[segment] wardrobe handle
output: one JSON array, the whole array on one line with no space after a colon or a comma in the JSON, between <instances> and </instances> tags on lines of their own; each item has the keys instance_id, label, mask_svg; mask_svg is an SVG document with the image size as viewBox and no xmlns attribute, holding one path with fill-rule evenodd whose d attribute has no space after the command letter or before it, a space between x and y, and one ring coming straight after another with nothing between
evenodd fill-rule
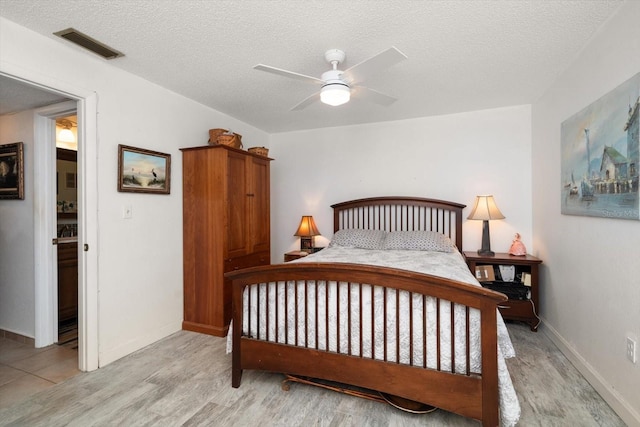
<instances>
[{"instance_id":1,"label":"wardrobe handle","mask_svg":"<svg viewBox=\"0 0 640 427\"><path fill-rule=\"evenodd\" d=\"M255 197L255 194L251 193L247 193L247 196L250 197Z\"/></svg>"}]
</instances>

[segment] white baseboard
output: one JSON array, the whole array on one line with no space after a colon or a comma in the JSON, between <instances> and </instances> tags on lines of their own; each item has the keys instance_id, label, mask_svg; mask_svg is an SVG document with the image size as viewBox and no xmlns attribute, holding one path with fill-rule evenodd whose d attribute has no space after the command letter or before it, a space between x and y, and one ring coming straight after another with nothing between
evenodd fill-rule
<instances>
[{"instance_id":1,"label":"white baseboard","mask_svg":"<svg viewBox=\"0 0 640 427\"><path fill-rule=\"evenodd\" d=\"M165 325L152 331L148 334L129 341L106 351L101 351L99 355L99 367L101 368L119 359L145 347L182 329L182 321L178 322L174 322Z\"/></svg>"},{"instance_id":2,"label":"white baseboard","mask_svg":"<svg viewBox=\"0 0 640 427\"><path fill-rule=\"evenodd\" d=\"M558 348L585 378L594 388L607 403L629 427L640 427L640 414L626 402L626 400L602 377L560 334L543 319L540 329Z\"/></svg>"}]
</instances>

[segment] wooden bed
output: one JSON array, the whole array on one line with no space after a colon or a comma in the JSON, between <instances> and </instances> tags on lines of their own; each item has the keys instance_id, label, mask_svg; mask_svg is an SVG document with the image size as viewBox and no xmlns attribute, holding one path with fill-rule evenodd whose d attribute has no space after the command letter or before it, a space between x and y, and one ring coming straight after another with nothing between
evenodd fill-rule
<instances>
[{"instance_id":1,"label":"wooden bed","mask_svg":"<svg viewBox=\"0 0 640 427\"><path fill-rule=\"evenodd\" d=\"M303 262L259 267L231 272L225 275L233 281L233 322L232 387L239 387L243 369L256 369L330 381L377 391L426 404L481 421L484 426L499 426L497 303L507 300L504 295L480 287L438 277L399 269L359 264ZM400 363L400 331L396 330L393 347L387 349L385 328L384 356L381 360L362 351L363 345L362 315L339 319L339 324L347 324L349 344L346 349L329 349L329 344L323 346L316 334L319 329L331 330L328 321L317 314L322 310L305 301L314 283L340 284L360 289L359 295L366 294L361 287L384 288L384 304L396 298L406 290L412 299L417 295L435 300L438 308L444 302L451 305L451 323L441 318L439 308L436 327L439 347L441 335L451 333L451 354L454 359L460 356L453 350L454 328L444 329L444 324L453 324L453 312L463 306L466 314L466 373L457 372L452 361L446 369L441 365L439 349L436 367L427 367L426 357L428 339L424 338L425 358L419 363ZM345 229L404 230L430 230L447 235L462 250L462 210L465 205L430 199L398 197L386 197L355 200L334 205L334 231ZM269 301L269 293L287 284L295 286L295 297L283 303L295 306L296 322L299 314L315 327L295 327L295 337L276 337L254 332L243 333L244 303L251 304L251 298L242 295L249 285L266 293L265 301ZM470 367L469 312L479 310L480 326L481 368L475 373ZM279 308L266 304L260 317L278 322ZM360 313L364 312L362 299L354 301L349 300L350 307L360 305ZM315 330L316 337L307 336L309 330ZM385 305L383 322L387 321L387 310ZM408 328L420 321L411 319ZM301 285L303 290L300 297L297 290ZM400 310L398 302L393 310ZM350 333L358 328L360 333ZM387 358L387 354L399 356Z\"/></svg>"}]
</instances>

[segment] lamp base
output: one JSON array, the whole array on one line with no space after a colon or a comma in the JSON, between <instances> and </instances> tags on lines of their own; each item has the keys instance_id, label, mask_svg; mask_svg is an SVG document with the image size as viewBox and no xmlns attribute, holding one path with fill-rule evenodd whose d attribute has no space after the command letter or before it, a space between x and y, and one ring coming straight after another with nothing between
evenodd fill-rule
<instances>
[{"instance_id":1,"label":"lamp base","mask_svg":"<svg viewBox=\"0 0 640 427\"><path fill-rule=\"evenodd\" d=\"M483 220L483 227L482 242L481 249L478 250L478 254L482 256L494 256L495 252L491 251L490 242L489 220Z\"/></svg>"},{"instance_id":2,"label":"lamp base","mask_svg":"<svg viewBox=\"0 0 640 427\"><path fill-rule=\"evenodd\" d=\"M495 252L494 252L490 250L486 250L480 249L477 251L478 255L485 256L495 256Z\"/></svg>"},{"instance_id":3,"label":"lamp base","mask_svg":"<svg viewBox=\"0 0 640 427\"><path fill-rule=\"evenodd\" d=\"M301 237L301 245L300 250L304 252L311 253L313 252L313 238L311 237Z\"/></svg>"}]
</instances>

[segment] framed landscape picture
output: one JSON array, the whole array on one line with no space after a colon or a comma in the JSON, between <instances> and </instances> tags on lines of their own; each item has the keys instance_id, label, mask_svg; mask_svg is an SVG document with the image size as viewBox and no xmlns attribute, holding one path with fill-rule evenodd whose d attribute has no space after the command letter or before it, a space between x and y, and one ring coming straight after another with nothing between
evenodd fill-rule
<instances>
[{"instance_id":1,"label":"framed landscape picture","mask_svg":"<svg viewBox=\"0 0 640 427\"><path fill-rule=\"evenodd\" d=\"M7 144L0 145L0 199L24 199L24 174L23 151L23 142Z\"/></svg>"},{"instance_id":2,"label":"framed landscape picture","mask_svg":"<svg viewBox=\"0 0 640 427\"><path fill-rule=\"evenodd\" d=\"M561 213L567 215L575 215L638 220L640 216L639 185L640 157L640 72L564 121L561 125L561 163L562 185Z\"/></svg>"},{"instance_id":3,"label":"framed landscape picture","mask_svg":"<svg viewBox=\"0 0 640 427\"><path fill-rule=\"evenodd\" d=\"M162 194L170 194L170 171L171 155L150 150L122 145L118 145L118 191L123 192L153 193Z\"/></svg>"}]
</instances>

